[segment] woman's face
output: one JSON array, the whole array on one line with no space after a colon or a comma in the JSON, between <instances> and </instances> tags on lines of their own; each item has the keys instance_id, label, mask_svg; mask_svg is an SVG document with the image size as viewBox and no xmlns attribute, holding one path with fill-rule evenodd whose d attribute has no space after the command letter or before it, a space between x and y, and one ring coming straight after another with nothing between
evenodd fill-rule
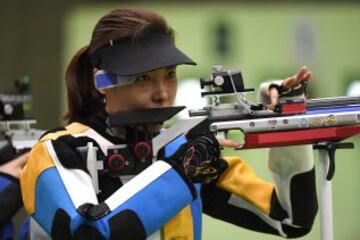
<instances>
[{"instance_id":1,"label":"woman's face","mask_svg":"<svg viewBox=\"0 0 360 240\"><path fill-rule=\"evenodd\" d=\"M139 109L150 108L169 107L173 105L176 96L177 86L176 67L166 67L139 75L137 77L134 83L127 85L101 90L101 93L105 95L106 99L106 104L105 108L108 114L112 114L119 111Z\"/></svg>"}]
</instances>

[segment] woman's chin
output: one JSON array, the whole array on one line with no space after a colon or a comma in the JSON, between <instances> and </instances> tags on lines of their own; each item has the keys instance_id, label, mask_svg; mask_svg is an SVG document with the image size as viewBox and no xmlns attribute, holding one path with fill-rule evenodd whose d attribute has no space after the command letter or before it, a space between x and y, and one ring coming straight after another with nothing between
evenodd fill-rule
<instances>
[{"instance_id":1,"label":"woman's chin","mask_svg":"<svg viewBox=\"0 0 360 240\"><path fill-rule=\"evenodd\" d=\"M163 125L161 124L152 124L149 126L149 130L152 132L158 132L162 129Z\"/></svg>"}]
</instances>

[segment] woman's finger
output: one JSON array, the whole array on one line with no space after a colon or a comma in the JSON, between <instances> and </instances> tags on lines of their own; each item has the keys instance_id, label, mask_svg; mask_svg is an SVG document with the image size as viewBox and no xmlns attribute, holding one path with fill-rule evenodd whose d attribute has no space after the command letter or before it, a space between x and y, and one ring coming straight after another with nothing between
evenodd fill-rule
<instances>
[{"instance_id":1,"label":"woman's finger","mask_svg":"<svg viewBox=\"0 0 360 240\"><path fill-rule=\"evenodd\" d=\"M304 78L305 76L309 71L307 67L305 66L304 66L300 68L295 76L296 76L296 80L293 84L292 86L295 86L301 83L301 82Z\"/></svg>"},{"instance_id":2,"label":"woman's finger","mask_svg":"<svg viewBox=\"0 0 360 240\"><path fill-rule=\"evenodd\" d=\"M310 71L308 71L304 77L303 80L305 81L309 81L312 77L312 72Z\"/></svg>"},{"instance_id":3,"label":"woman's finger","mask_svg":"<svg viewBox=\"0 0 360 240\"><path fill-rule=\"evenodd\" d=\"M237 148L241 146L240 144L232 140L223 138L219 138L217 139L219 143L222 147L234 148Z\"/></svg>"},{"instance_id":4,"label":"woman's finger","mask_svg":"<svg viewBox=\"0 0 360 240\"><path fill-rule=\"evenodd\" d=\"M295 85L297 80L297 75L296 75L289 77L284 80L282 84L282 85L284 89L288 89Z\"/></svg>"},{"instance_id":5,"label":"woman's finger","mask_svg":"<svg viewBox=\"0 0 360 240\"><path fill-rule=\"evenodd\" d=\"M301 84L301 81L307 81L311 79L312 75L311 71L305 66L302 66L295 75L287 78L283 81L282 86L285 88L283 89L288 89L290 88L298 85Z\"/></svg>"}]
</instances>

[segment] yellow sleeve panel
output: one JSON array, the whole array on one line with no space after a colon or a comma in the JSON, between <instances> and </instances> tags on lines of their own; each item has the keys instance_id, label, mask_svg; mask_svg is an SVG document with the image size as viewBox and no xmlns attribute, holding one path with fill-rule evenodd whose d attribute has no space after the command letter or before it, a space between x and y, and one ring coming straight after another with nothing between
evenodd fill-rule
<instances>
[{"instance_id":1,"label":"yellow sleeve panel","mask_svg":"<svg viewBox=\"0 0 360 240\"><path fill-rule=\"evenodd\" d=\"M169 221L166 223L162 229L162 233L163 235L162 239L182 239L193 240L194 238L193 227L193 223L191 210L191 206L189 205L183 209Z\"/></svg>"},{"instance_id":2,"label":"yellow sleeve panel","mask_svg":"<svg viewBox=\"0 0 360 240\"><path fill-rule=\"evenodd\" d=\"M38 177L42 172L51 167L55 166L55 165L49 153L45 142L49 140L55 140L60 137L64 135L73 134L78 134L83 132L89 129L89 127L85 125L78 123L72 123L66 127L66 130L59 131L52 133L47 134L41 138L39 142L35 145L30 154L29 159L22 172L20 176L20 180L23 200L25 208L29 214L33 214L35 211L35 198L36 182Z\"/></svg>"},{"instance_id":3,"label":"yellow sleeve panel","mask_svg":"<svg viewBox=\"0 0 360 240\"><path fill-rule=\"evenodd\" d=\"M20 178L20 182L21 186L22 196L25 208L29 214L33 214L35 211L35 200L36 182L39 175L44 171L49 168L54 166L54 163L50 155L44 142L42 142L35 145L35 146L31 151L28 161L21 173Z\"/></svg>"},{"instance_id":4,"label":"yellow sleeve panel","mask_svg":"<svg viewBox=\"0 0 360 240\"><path fill-rule=\"evenodd\" d=\"M269 216L270 210L271 199L274 189L274 185L261 179L257 177L255 173L245 161L238 157L225 157L224 159L228 164L229 166L219 179L217 186L230 192L246 200L260 210Z\"/></svg>"},{"instance_id":5,"label":"yellow sleeve panel","mask_svg":"<svg viewBox=\"0 0 360 240\"><path fill-rule=\"evenodd\" d=\"M85 125L79 123L73 122L75 123L72 123L66 127L66 130L63 130L52 133L50 133L41 138L40 141L55 140L61 136L71 134L78 134L83 132L89 129L89 127Z\"/></svg>"}]
</instances>

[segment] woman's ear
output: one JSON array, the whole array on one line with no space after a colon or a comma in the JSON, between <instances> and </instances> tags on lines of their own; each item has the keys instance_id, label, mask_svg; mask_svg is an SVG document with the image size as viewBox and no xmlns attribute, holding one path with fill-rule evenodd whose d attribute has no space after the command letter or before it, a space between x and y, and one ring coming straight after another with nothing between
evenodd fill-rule
<instances>
[{"instance_id":1,"label":"woman's ear","mask_svg":"<svg viewBox=\"0 0 360 240\"><path fill-rule=\"evenodd\" d=\"M99 94L106 95L106 90L104 89L99 89L97 90L101 93Z\"/></svg>"}]
</instances>

